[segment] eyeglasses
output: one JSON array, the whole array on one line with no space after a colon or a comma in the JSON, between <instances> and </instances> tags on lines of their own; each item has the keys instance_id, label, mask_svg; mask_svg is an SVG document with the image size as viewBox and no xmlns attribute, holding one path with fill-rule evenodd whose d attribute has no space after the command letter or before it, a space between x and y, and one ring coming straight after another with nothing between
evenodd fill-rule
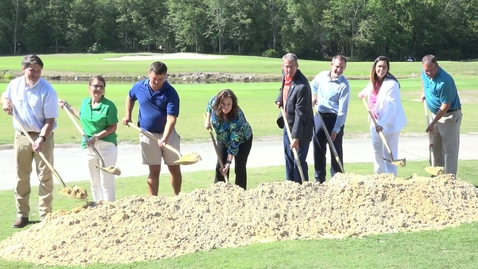
<instances>
[{"instance_id":1,"label":"eyeglasses","mask_svg":"<svg viewBox=\"0 0 478 269\"><path fill-rule=\"evenodd\" d=\"M105 85L100 85L94 84L92 85L88 85L96 89L104 89L105 87Z\"/></svg>"}]
</instances>

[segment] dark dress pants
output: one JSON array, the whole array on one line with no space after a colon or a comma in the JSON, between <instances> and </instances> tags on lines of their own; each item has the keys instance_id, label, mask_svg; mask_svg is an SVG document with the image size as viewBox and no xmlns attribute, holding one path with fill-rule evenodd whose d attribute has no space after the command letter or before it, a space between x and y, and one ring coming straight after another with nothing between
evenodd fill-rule
<instances>
[{"instance_id":1,"label":"dark dress pants","mask_svg":"<svg viewBox=\"0 0 478 269\"><path fill-rule=\"evenodd\" d=\"M314 118L315 127L313 141L314 159L315 177L316 181L321 183L325 182L326 178L326 155L328 142L325 134L323 130L320 126L320 122L319 115L315 115ZM340 160L343 164L343 150L342 146L344 130L344 126L342 126L341 131L337 134L336 138L333 142L335 148L338 154ZM322 118L325 125L330 135L332 131L336 121L336 116L324 116ZM331 177L333 177L336 172L342 172L338 163L337 162L333 153L329 145L329 149L331 158Z\"/></svg>"},{"instance_id":2,"label":"dark dress pants","mask_svg":"<svg viewBox=\"0 0 478 269\"><path fill-rule=\"evenodd\" d=\"M284 126L283 138L284 146L284 151L286 166L286 180L290 180L296 182L300 184L302 183L299 171L299 169L294 157L293 152L290 148L290 141L286 130ZM298 152L300 163L304 173L305 181L308 181L308 166L306 160L309 148L310 142L298 147Z\"/></svg>"},{"instance_id":3,"label":"dark dress pants","mask_svg":"<svg viewBox=\"0 0 478 269\"><path fill-rule=\"evenodd\" d=\"M251 138L240 145L238 152L234 159L234 163L235 167L234 166L235 178L235 185L242 187L245 191L247 184L247 173L246 168L248 157L252 147L253 136L251 134ZM226 164L227 156L228 155L226 146L218 141L218 148L222 159L224 164ZM215 183L220 181L224 182L225 180L224 176L221 174L219 162L217 162L216 167ZM230 168L227 175L230 180L229 176Z\"/></svg>"}]
</instances>

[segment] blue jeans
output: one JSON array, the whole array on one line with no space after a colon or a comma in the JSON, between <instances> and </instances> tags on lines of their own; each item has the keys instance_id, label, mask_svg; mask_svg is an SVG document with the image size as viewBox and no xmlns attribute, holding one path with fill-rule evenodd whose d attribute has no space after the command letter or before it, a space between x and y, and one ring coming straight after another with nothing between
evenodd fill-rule
<instances>
[{"instance_id":1,"label":"blue jeans","mask_svg":"<svg viewBox=\"0 0 478 269\"><path fill-rule=\"evenodd\" d=\"M284 126L283 137L284 152L286 167L286 180L290 180L296 182L300 184L302 183L299 171L298 165L297 165L292 151L290 148L290 142L285 128ZM308 181L308 166L306 160L309 148L309 143L307 143L298 147L298 153L301 166L303 170L304 178L305 181Z\"/></svg>"}]
</instances>

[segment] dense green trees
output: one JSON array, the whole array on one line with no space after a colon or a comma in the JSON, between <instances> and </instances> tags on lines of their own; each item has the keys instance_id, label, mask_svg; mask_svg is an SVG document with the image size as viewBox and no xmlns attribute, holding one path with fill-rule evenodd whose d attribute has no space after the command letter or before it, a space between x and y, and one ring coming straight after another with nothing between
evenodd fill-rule
<instances>
[{"instance_id":1,"label":"dense green trees","mask_svg":"<svg viewBox=\"0 0 478 269\"><path fill-rule=\"evenodd\" d=\"M478 0L293 0L168 0L160 2L141 0L0 0L0 54L5 55L33 53L105 52L136 52L140 51L191 52L230 54L261 55L267 50L267 55L280 55L289 51L297 53L300 58L323 59L338 53L344 54L354 60L370 60L383 53L395 60L404 60L406 56L420 57L430 52L444 59L458 60L478 57Z\"/></svg>"}]
</instances>

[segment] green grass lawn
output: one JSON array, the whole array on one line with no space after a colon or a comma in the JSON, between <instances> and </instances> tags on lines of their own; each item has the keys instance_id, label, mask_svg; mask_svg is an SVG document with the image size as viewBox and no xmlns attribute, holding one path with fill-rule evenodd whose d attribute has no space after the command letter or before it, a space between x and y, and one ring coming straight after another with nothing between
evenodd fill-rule
<instances>
[{"instance_id":1,"label":"green grass lawn","mask_svg":"<svg viewBox=\"0 0 478 269\"><path fill-rule=\"evenodd\" d=\"M230 88L238 95L239 103L252 127L256 138L263 139L280 139L281 133L275 122L279 112L274 102L278 93L279 83L270 82L266 83L237 83L215 84L174 84L181 98L181 110L177 125L177 129L182 138L183 142L206 141L209 135L203 128L203 115L208 100L219 91L225 88ZM420 133L425 134L425 121L423 107L419 101L420 91L420 80L402 79L402 101L406 112L408 123L401 133ZM478 111L478 76L458 76L456 80L463 106L464 117L462 122L461 133L467 133L478 132L478 117L473 117L471 111ZM345 134L348 138L363 134L368 134L367 112L362 103L357 97L357 93L365 87L368 82L359 80L351 80L351 96L345 130ZM77 108L80 106L82 99L88 96L86 82L77 83L53 83L59 97L64 99ZM78 143L81 139L78 132L64 111L60 111L59 122L55 138L56 143ZM106 96L114 102L118 108L118 116L120 120L124 115L124 101L132 83L107 83ZM0 113L0 126L6 126L5 131L0 133L0 144L13 144L13 130L11 117L4 113ZM118 129L118 140L124 141L138 142L138 136L136 131L121 124ZM133 120L137 120L137 112L133 112ZM0 89L6 88L6 84L0 84Z\"/></svg>"},{"instance_id":2,"label":"green grass lawn","mask_svg":"<svg viewBox=\"0 0 478 269\"><path fill-rule=\"evenodd\" d=\"M177 258L122 265L92 265L85 268L115 268L119 269L128 268L476 268L476 260L478 256L478 233L478 222L437 231L409 232L376 235L358 238L287 241L257 244L246 247L219 249L182 256ZM0 241L19 231L10 227L15 217L14 199L11 191L0 191L0 201L3 205L0 209ZM116 182L117 200L131 195L147 195L145 176L123 178L119 177ZM262 182L273 182L283 177L284 166L249 169L249 189L255 188ZM209 187L213 181L213 171L183 173L183 192L190 192L196 189ZM478 161L461 161L458 177L478 187L475 169ZM408 162L407 166L399 169L399 177L407 178L414 173L423 176L429 175L422 169L428 165L426 161L420 162ZM82 202L56 194L54 202L54 210L64 209L69 210L84 204ZM371 163L344 164L346 169L357 174L370 174L373 168ZM32 264L0 260L0 268L37 268ZM172 190L164 176L160 186L160 195L172 196ZM30 203L32 213L37 215L37 187L33 187ZM84 181L75 184L89 189L89 183ZM57 184L56 189L62 188ZM72 268L84 268L78 266Z\"/></svg>"},{"instance_id":3,"label":"green grass lawn","mask_svg":"<svg viewBox=\"0 0 478 269\"><path fill-rule=\"evenodd\" d=\"M52 54L48 55L39 55L44 63L44 74L55 75L53 74L80 75L102 74L110 76L127 75L135 77L146 74L153 60L135 61L111 61L103 59L119 57L127 54ZM221 59L207 60L173 59L164 60L170 73L195 72L217 72L247 74L259 74L276 75L280 74L282 60L278 58L270 58L250 56L243 56L223 55L227 58ZM478 62L455 62L439 60L439 64L449 72L455 75L477 75ZM416 77L420 74L421 62L391 62L391 70L394 75L402 77L411 77L414 73ZM329 62L323 61L303 60L299 59L299 67L306 76L310 77L321 71L331 68ZM368 77L372 66L372 62L349 62L344 75L351 77ZM23 56L0 57L0 71L21 72L21 63Z\"/></svg>"},{"instance_id":4,"label":"green grass lawn","mask_svg":"<svg viewBox=\"0 0 478 269\"><path fill-rule=\"evenodd\" d=\"M274 82L266 82L262 83L236 83L214 84L176 84L175 86L181 98L181 108L177 128L183 142L193 142L204 141L208 140L208 134L203 127L203 113L210 98L222 89L230 88L238 95L239 103L252 127L256 138L280 139L281 133L275 122L279 112L274 102L278 93L279 84ZM423 106L419 101L420 93L420 81L411 79L402 79L402 100L408 122L407 126L402 130L402 135L409 133L420 133L425 134L425 122ZM462 134L478 132L478 117L473 117L471 111L478 111L478 76L458 76L457 81L463 106L463 119L461 129ZM352 137L358 134L368 134L367 112L362 103L357 97L357 93L365 87L367 82L359 80L351 80L351 95L345 130L346 137ZM87 83L82 82L78 83L53 83L60 99L64 99L77 108L80 106L82 99L88 96ZM78 143L81 139L77 130L64 111L59 111L58 127L55 132L55 142L59 144L66 143ZM106 89L106 96L114 102L118 108L118 117L120 121L124 114L124 101L132 84L118 83L108 83ZM0 113L0 126L7 126L0 134L0 144L13 144L13 136L12 119L5 113ZM118 129L118 140L123 141L138 142L138 132L121 124ZM133 120L137 120L137 110L133 114ZM0 84L0 88L6 88L6 84ZM139 108L136 104L135 109Z\"/></svg>"},{"instance_id":5,"label":"green grass lawn","mask_svg":"<svg viewBox=\"0 0 478 269\"><path fill-rule=\"evenodd\" d=\"M240 105L252 125L256 139L280 139L281 131L276 127L275 120L279 113L274 103L281 83L236 83L214 84L173 84L178 91L181 98L181 110L177 128L184 142L205 141L209 135L203 129L203 114L207 102L211 97L224 88L230 88L238 95ZM102 59L121 56L125 54L60 54L58 55L40 55L45 63L44 71L74 74L131 75L135 76L146 74L152 61L107 61ZM281 60L261 57L237 56L226 56L226 59L212 60L166 60L170 72L215 72L269 74L281 74ZM402 88L402 99L406 112L408 123L402 133L424 133L425 123L423 107L418 101L421 89L419 74L421 66L420 62L391 62L391 72L398 76L409 77L412 73L418 77L400 80ZM476 73L478 62L445 62L439 62L446 70L453 73L463 105L462 133L478 132L478 118L472 117L471 111L477 111L478 99L478 77ZM367 80L350 80L351 88L351 99L346 123L345 136L350 137L368 133L367 112L356 95L367 85ZM69 83L53 83L60 97L77 107L81 104L81 100L87 96L87 82ZM79 134L64 112L60 111L59 123L56 132L56 144L76 143L81 139ZM118 106L120 120L124 115L124 100L133 83L107 83L106 95ZM299 61L299 68L311 78L320 71L329 69L329 63L317 61ZM345 76L366 77L370 73L371 63L365 62L350 62L345 72ZM0 71L11 70L20 70L21 56L0 57ZM138 138L137 132L121 125L118 131L118 140L136 142ZM13 140L13 131L7 131L0 133L0 144L11 144ZM0 113L0 126L12 126L10 117L4 113ZM0 83L1 93L6 87L7 83ZM137 116L136 112L132 115Z\"/></svg>"},{"instance_id":6,"label":"green grass lawn","mask_svg":"<svg viewBox=\"0 0 478 269\"><path fill-rule=\"evenodd\" d=\"M93 265L86 268L309 268L477 268L478 238L477 232L478 222L438 231L390 234L338 240L321 240L274 242L238 248L221 249L193 254L171 259L123 265ZM225 84L174 84L181 97L181 110L177 128L184 142L206 141L209 135L202 127L204 111L207 101L221 89L229 88L235 91L239 98L239 102L253 128L255 137L261 139L280 139L281 133L274 122L279 112L274 103L280 83L229 83ZM40 55L45 63L45 72L78 75L145 75L152 61L125 62L101 60L124 54L73 54L69 55ZM220 72L254 74L281 74L281 60L257 57L229 56L220 60L165 60L171 72ZM462 133L478 132L478 117L472 117L472 111L477 111L478 63L444 62L440 65L454 75L463 105ZM402 87L402 98L408 121L404 134L424 133L425 125L423 106L417 101L421 90L419 78L400 79ZM368 134L367 112L356 95L368 82L364 80L350 80L352 90L345 132L347 137ZM0 241L19 231L10 227L16 215L12 190L0 192ZM87 95L87 82L77 83L54 83L59 96L77 108ZM117 198L147 194L145 176L123 178L119 177L116 182ZM262 182L276 181L284 177L284 166L249 169L249 188L254 188ZM58 128L55 132L56 143L79 143L80 135L64 112L60 111ZM213 171L183 173L183 192L190 192L198 188L206 188L213 183ZM117 104L120 120L124 115L124 100L132 83L107 83L106 96ZM391 72L400 78L420 74L421 63L396 62L391 64ZM478 161L460 161L459 178L478 186L478 180L475 172ZM11 144L13 140L13 130L10 116L0 112L0 124L2 128L0 135L0 144ZM307 61L298 60L300 69L309 77L329 68L329 62ZM428 177L423 168L429 165L424 162L408 162L406 167L399 169L399 176L406 178L415 173ZM372 63L349 63L345 75L352 77L367 77ZM64 209L69 210L85 203L57 194L54 201L54 210ZM9 70L20 71L21 56L9 57L0 57L0 73ZM345 164L345 170L359 174L371 174L373 170L372 163ZM138 133L124 126L118 128L119 141L137 142ZM36 265L0 260L0 268L36 268ZM32 210L31 220L37 219L37 194L38 188L34 187L30 201ZM172 189L163 175L159 195L171 195ZM77 182L79 186L89 188L89 182ZM0 82L0 93L8 85ZM57 190L61 189L61 185L55 185Z\"/></svg>"}]
</instances>

